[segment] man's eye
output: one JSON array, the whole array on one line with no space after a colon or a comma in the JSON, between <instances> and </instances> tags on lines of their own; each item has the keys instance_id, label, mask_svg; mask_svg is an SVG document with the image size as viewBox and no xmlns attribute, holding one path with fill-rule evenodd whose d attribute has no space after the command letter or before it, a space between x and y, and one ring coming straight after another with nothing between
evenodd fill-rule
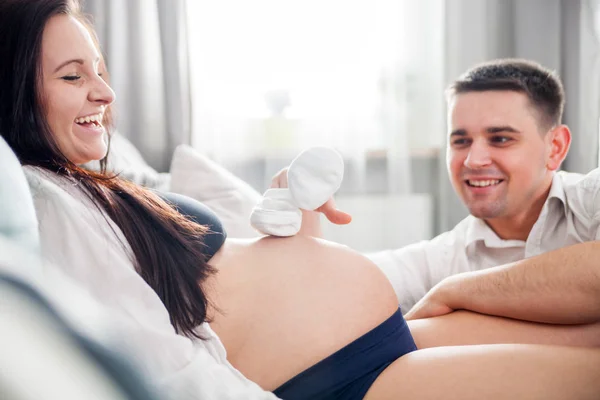
<instances>
[{"instance_id":1,"label":"man's eye","mask_svg":"<svg viewBox=\"0 0 600 400\"><path fill-rule=\"evenodd\" d=\"M459 146L464 145L468 143L468 140L466 139L457 139L453 141L452 140L452 145Z\"/></svg>"},{"instance_id":2,"label":"man's eye","mask_svg":"<svg viewBox=\"0 0 600 400\"><path fill-rule=\"evenodd\" d=\"M80 76L74 75L68 75L70 76L66 76L62 77L63 80L70 81L75 81L81 78Z\"/></svg>"},{"instance_id":3,"label":"man's eye","mask_svg":"<svg viewBox=\"0 0 600 400\"><path fill-rule=\"evenodd\" d=\"M494 143L503 144L508 142L512 139L511 138L502 136L496 136L492 138L492 142Z\"/></svg>"}]
</instances>

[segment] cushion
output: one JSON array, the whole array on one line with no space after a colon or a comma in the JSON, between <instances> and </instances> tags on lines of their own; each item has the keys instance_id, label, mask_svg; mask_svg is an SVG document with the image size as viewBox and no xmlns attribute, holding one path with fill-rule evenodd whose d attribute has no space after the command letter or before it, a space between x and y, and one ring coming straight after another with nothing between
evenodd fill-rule
<instances>
[{"instance_id":1,"label":"cushion","mask_svg":"<svg viewBox=\"0 0 600 400\"><path fill-rule=\"evenodd\" d=\"M203 203L213 211L220 219L229 237L241 238L258 236L257 232L251 227L249 220L254 206L259 203L262 197L256 190L224 168L189 146L181 145L176 148L170 170L171 174L171 191L191 197Z\"/></svg>"},{"instance_id":2,"label":"cushion","mask_svg":"<svg viewBox=\"0 0 600 400\"><path fill-rule=\"evenodd\" d=\"M110 152L108 159L108 169L117 173L123 178L143 186L165 192L172 192L188 196L203 203L213 211L221 221L229 237L254 237L259 234L250 226L249 219L252 209L261 200L261 195L250 186L227 170L201 154L189 146L182 145L174 151L170 173L159 173L146 163L139 151L122 135L116 132L112 135ZM99 170L99 162L92 162L85 165L88 169Z\"/></svg>"}]
</instances>

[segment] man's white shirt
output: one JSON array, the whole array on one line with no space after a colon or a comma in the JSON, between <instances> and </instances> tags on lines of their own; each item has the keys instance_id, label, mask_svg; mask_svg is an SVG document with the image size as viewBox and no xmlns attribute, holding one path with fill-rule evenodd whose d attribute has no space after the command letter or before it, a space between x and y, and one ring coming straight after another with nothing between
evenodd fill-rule
<instances>
[{"instance_id":1,"label":"man's white shirt","mask_svg":"<svg viewBox=\"0 0 600 400\"><path fill-rule=\"evenodd\" d=\"M541 212L526 241L501 239L483 220L470 216L461 221L453 230L444 233L431 240L417 243L398 249L379 252L366 255L379 266L389 279L396 293L401 308L405 313L434 286L446 277L463 272L480 270L520 260L570 245L600 239L600 169L596 169L586 175L571 173L559 172L554 175L550 192Z\"/></svg>"}]
</instances>

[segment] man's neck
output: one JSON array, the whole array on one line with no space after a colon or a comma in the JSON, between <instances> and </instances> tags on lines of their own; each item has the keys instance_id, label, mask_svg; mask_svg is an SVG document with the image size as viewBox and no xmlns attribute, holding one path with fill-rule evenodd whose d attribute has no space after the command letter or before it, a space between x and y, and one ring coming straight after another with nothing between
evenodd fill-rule
<instances>
[{"instance_id":1,"label":"man's neck","mask_svg":"<svg viewBox=\"0 0 600 400\"><path fill-rule=\"evenodd\" d=\"M550 192L551 183L547 188L527 209L520 213L509 217L490 219L485 220L486 224L495 232L498 237L504 240L519 240L526 241L534 225L537 221Z\"/></svg>"}]
</instances>

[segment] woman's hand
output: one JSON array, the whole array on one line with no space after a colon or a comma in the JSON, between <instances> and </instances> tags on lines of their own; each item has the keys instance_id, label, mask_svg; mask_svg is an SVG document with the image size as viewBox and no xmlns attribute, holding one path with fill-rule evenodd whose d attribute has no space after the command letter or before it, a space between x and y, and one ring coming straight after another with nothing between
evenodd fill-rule
<instances>
[{"instance_id":1,"label":"woman's hand","mask_svg":"<svg viewBox=\"0 0 600 400\"><path fill-rule=\"evenodd\" d=\"M332 196L326 203L314 210L323 214L324 214L329 221L335 224L342 225L350 223L352 219L351 215L336 208L336 204ZM271 184L271 188L288 188L287 172L288 168L286 167L277 173L273 178Z\"/></svg>"}]
</instances>

